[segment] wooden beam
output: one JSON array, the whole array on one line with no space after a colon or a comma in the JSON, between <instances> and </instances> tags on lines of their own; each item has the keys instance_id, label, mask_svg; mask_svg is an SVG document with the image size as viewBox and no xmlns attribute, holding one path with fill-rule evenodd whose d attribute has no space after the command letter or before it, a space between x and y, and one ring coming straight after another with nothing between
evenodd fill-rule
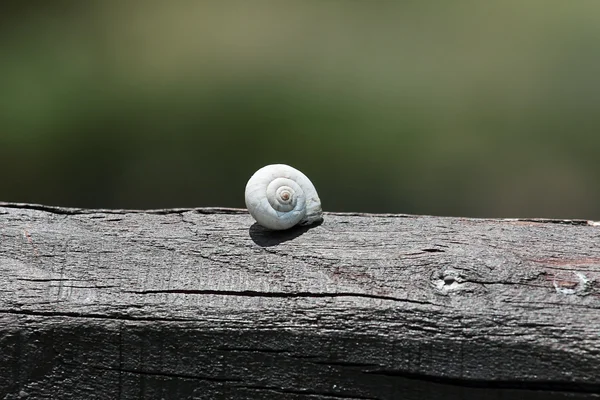
<instances>
[{"instance_id":1,"label":"wooden beam","mask_svg":"<svg viewBox=\"0 0 600 400\"><path fill-rule=\"evenodd\" d=\"M495 220L398 215L326 214L322 225L272 233L257 226L243 209L181 209L141 211L75 209L0 202L0 398L113 399L145 398L324 399L478 399L482 398L573 399L596 398L600 390L600 225L589 221L537 220Z\"/></svg>"}]
</instances>

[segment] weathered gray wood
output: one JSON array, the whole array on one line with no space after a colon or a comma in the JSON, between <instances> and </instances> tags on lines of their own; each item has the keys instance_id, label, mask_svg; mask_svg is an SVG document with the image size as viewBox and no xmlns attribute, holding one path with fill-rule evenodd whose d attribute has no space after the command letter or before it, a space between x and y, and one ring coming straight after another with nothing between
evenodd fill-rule
<instances>
[{"instance_id":1,"label":"weathered gray wood","mask_svg":"<svg viewBox=\"0 0 600 400\"><path fill-rule=\"evenodd\" d=\"M598 398L600 378L600 225L585 221L493 220L397 215L326 214L322 226L271 233L256 226L245 211L222 209L135 211L69 209L0 202L0 398L109 399L125 398L346 399L564 399Z\"/></svg>"}]
</instances>

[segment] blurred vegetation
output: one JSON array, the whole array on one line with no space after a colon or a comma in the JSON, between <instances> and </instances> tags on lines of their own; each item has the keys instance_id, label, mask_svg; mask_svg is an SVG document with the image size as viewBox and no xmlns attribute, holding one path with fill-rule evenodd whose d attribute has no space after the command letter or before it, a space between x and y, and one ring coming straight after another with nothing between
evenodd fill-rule
<instances>
[{"instance_id":1,"label":"blurred vegetation","mask_svg":"<svg viewBox=\"0 0 600 400\"><path fill-rule=\"evenodd\" d=\"M502 217L600 218L600 1L527 0L426 2L416 1L191 2L128 2L108 0L95 2L12 2L20 6L2 6L0 25L0 200L88 207L146 208L196 206L242 207L245 181L258 167L275 162L287 163L305 172L316 185L326 210Z\"/></svg>"}]
</instances>

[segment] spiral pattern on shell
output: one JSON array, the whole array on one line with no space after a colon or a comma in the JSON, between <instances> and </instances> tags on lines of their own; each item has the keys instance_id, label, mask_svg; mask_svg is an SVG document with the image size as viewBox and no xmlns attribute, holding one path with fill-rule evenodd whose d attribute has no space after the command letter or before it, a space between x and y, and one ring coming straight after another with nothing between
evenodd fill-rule
<instances>
[{"instance_id":1,"label":"spiral pattern on shell","mask_svg":"<svg viewBox=\"0 0 600 400\"><path fill-rule=\"evenodd\" d=\"M321 203L313 184L301 171L284 164L273 164L261 168L251 177L246 186L245 195L246 205L251 215L260 225L273 230L283 230L299 224L304 225L311 224L322 220L322 214Z\"/></svg>"}]
</instances>

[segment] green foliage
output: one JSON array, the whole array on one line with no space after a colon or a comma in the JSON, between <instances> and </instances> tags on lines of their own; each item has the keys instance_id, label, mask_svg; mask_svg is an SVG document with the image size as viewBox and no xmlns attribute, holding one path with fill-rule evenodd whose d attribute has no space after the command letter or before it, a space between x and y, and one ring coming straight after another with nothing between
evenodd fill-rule
<instances>
[{"instance_id":1,"label":"green foliage","mask_svg":"<svg viewBox=\"0 0 600 400\"><path fill-rule=\"evenodd\" d=\"M143 208L190 206L243 206L243 190L248 177L263 164L285 162L305 172L314 182L328 211L400 212L474 216L526 216L600 218L600 164L596 158L600 147L600 41L600 2L586 1L566 4L560 0L479 2L465 0L428 6L421 2L294 2L268 3L116 2L85 2L66 8L64 3L4 12L0 36L0 166L3 175L2 200L96 207Z\"/></svg>"}]
</instances>

